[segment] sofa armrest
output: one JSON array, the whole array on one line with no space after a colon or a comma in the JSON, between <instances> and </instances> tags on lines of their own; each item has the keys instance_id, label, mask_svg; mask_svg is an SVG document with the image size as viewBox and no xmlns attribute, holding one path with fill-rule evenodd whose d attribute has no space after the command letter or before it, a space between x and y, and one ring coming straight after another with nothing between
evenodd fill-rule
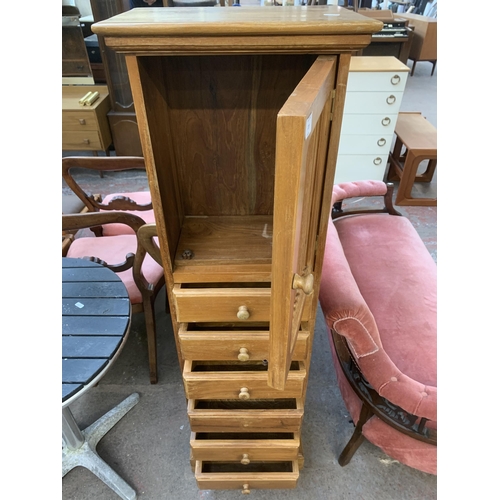
<instances>
[{"instance_id":1,"label":"sofa armrest","mask_svg":"<svg viewBox=\"0 0 500 500\"><path fill-rule=\"evenodd\" d=\"M342 216L366 213L388 213L392 215L401 215L401 213L394 209L392 201L394 186L392 183L385 183L381 181L354 181L334 185L332 197L332 220ZM375 196L383 196L384 200L384 207L380 209L373 208L369 209L357 209L342 210L342 201L346 199L358 197L373 197Z\"/></svg>"}]
</instances>

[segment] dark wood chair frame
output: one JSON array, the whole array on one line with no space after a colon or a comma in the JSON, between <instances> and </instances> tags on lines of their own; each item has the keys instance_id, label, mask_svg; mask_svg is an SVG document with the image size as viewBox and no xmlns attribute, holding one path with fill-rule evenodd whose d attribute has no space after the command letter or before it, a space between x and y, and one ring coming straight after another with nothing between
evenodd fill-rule
<instances>
[{"instance_id":1,"label":"dark wood chair frame","mask_svg":"<svg viewBox=\"0 0 500 500\"><path fill-rule=\"evenodd\" d=\"M133 214L117 211L64 215L62 217L62 230L76 230L94 227L109 223L119 223L126 224L133 229L137 237L137 245L135 253L130 253L124 256L124 261L119 263L108 263L102 260L97 256L89 256L84 258L100 264L116 272L120 272L132 268L133 278L142 296L142 303L132 305L132 313L144 312L147 337L150 381L153 385L158 382L157 367L157 346L156 325L154 305L157 294L165 284L165 279L163 275L156 285L148 282L143 275L142 266L147 253L162 267L162 263L159 249L152 237L157 236L155 224L145 225L143 219ZM143 226L147 227L147 231L139 231ZM106 238L113 238L112 235Z\"/></svg>"},{"instance_id":2,"label":"dark wood chair frame","mask_svg":"<svg viewBox=\"0 0 500 500\"><path fill-rule=\"evenodd\" d=\"M335 348L336 354L342 370L348 382L362 403L360 415L353 434L341 453L338 460L339 465L344 466L348 464L354 454L365 439L362 433L362 429L365 423L374 415L393 428L413 438L437 446L437 430L426 426L428 420L417 416L410 413L381 396L377 392L364 377L350 350L346 339L334 330L330 330ZM355 209L343 211L342 206L342 201L335 202L332 209L332 220L345 216L360 214L379 213L386 213L390 215L401 216L402 214L394 209L392 200L394 188L393 183L387 183L387 192L384 196L384 208L361 210Z\"/></svg>"}]
</instances>

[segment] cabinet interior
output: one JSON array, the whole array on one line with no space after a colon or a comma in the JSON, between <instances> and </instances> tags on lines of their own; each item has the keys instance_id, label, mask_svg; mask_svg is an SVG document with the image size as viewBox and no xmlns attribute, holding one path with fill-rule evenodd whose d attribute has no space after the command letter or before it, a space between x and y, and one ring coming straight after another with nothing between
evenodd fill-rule
<instances>
[{"instance_id":1,"label":"cabinet interior","mask_svg":"<svg viewBox=\"0 0 500 500\"><path fill-rule=\"evenodd\" d=\"M254 281L269 281L272 250L276 132L277 114L316 59L314 54L271 55L220 55L139 57L138 61L158 186L158 194L165 218L169 254L175 282L193 281L187 276L213 276L207 281L218 281L216 266L224 266L224 274L233 276L234 281L242 281L238 268L244 266L246 273L255 276ZM191 258L183 256L187 249Z\"/></svg>"}]
</instances>

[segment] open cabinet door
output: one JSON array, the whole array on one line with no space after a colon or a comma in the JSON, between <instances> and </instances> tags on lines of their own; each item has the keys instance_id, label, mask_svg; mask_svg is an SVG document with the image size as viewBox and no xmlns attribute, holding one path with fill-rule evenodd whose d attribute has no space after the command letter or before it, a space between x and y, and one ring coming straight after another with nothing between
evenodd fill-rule
<instances>
[{"instance_id":1,"label":"open cabinet door","mask_svg":"<svg viewBox=\"0 0 500 500\"><path fill-rule=\"evenodd\" d=\"M319 56L279 112L277 119L276 157L274 205L269 355L268 364L268 385L276 389L284 389L298 333L300 329L305 302L319 284L319 279L314 274L315 252L322 198L331 120L332 98L335 78L336 56ZM314 303L311 314L316 314L316 308Z\"/></svg>"}]
</instances>

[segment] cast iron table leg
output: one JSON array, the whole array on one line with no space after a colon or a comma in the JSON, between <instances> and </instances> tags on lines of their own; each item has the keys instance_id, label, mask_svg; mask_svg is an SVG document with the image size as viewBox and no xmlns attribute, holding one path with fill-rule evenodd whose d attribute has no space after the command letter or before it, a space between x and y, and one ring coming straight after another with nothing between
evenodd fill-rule
<instances>
[{"instance_id":1,"label":"cast iron table leg","mask_svg":"<svg viewBox=\"0 0 500 500\"><path fill-rule=\"evenodd\" d=\"M101 438L124 416L139 402L139 395L135 392L122 402L84 430L81 432L69 408L62 408L62 430L63 438L62 463L62 477L75 467L80 466L85 467L93 473L114 491L124 500L136 500L136 492L96 453L96 447Z\"/></svg>"}]
</instances>

